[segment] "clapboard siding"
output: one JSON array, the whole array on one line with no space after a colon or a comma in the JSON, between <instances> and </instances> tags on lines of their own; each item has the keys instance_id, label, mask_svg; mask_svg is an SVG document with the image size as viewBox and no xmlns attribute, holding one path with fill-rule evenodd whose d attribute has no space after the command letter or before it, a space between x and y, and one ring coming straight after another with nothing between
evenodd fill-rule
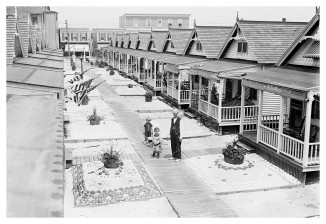
<instances>
[{"instance_id":1,"label":"clapboard siding","mask_svg":"<svg viewBox=\"0 0 326 224\"><path fill-rule=\"evenodd\" d=\"M225 58L238 59L252 61L257 61L257 60L252 50L251 49L250 45L248 43L248 52L246 53L239 53L237 52L238 48L238 41L236 40L234 40L231 45L230 47L226 53Z\"/></svg>"},{"instance_id":2,"label":"clapboard siding","mask_svg":"<svg viewBox=\"0 0 326 224\"><path fill-rule=\"evenodd\" d=\"M189 44L191 45L190 47L189 54L191 55L206 56L204 50L197 50L196 45L197 45L197 41L193 41Z\"/></svg>"},{"instance_id":3,"label":"clapboard siding","mask_svg":"<svg viewBox=\"0 0 326 224\"><path fill-rule=\"evenodd\" d=\"M8 65L13 63L13 60L15 49L14 50L15 40L16 26L17 22L16 18L12 15L7 15L6 24L6 63Z\"/></svg>"},{"instance_id":4,"label":"clapboard siding","mask_svg":"<svg viewBox=\"0 0 326 224\"><path fill-rule=\"evenodd\" d=\"M278 95L268 92L264 91L263 94L263 107L262 114L265 115L273 115L280 114L280 109L281 97L282 96Z\"/></svg>"}]
</instances>

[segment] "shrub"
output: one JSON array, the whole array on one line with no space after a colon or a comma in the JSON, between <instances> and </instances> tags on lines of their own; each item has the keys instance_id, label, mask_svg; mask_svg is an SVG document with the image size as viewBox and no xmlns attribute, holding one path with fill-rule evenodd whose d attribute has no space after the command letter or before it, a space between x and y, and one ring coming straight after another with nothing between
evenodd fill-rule
<instances>
[{"instance_id":1,"label":"shrub","mask_svg":"<svg viewBox=\"0 0 326 224\"><path fill-rule=\"evenodd\" d=\"M243 160L245 155L246 155L246 152L243 147L237 145L237 141L233 141L231 144L227 144L225 148L222 149L222 153L224 156L233 160Z\"/></svg>"},{"instance_id":2,"label":"shrub","mask_svg":"<svg viewBox=\"0 0 326 224\"><path fill-rule=\"evenodd\" d=\"M87 120L90 121L90 125L96 125L100 124L100 121L104 119L103 118L97 115L96 111L96 107L94 107L93 110L93 114L87 117Z\"/></svg>"},{"instance_id":3,"label":"shrub","mask_svg":"<svg viewBox=\"0 0 326 224\"><path fill-rule=\"evenodd\" d=\"M115 73L116 72L112 69L111 71L110 69L110 75L114 75Z\"/></svg>"},{"instance_id":4,"label":"shrub","mask_svg":"<svg viewBox=\"0 0 326 224\"><path fill-rule=\"evenodd\" d=\"M120 166L124 165L121 158L122 154L120 151L116 151L117 146L117 142L115 145L113 142L109 142L108 146L107 144L101 155L101 159L104 164L105 167L108 168L113 168L109 165L116 164L117 164Z\"/></svg>"},{"instance_id":5,"label":"shrub","mask_svg":"<svg viewBox=\"0 0 326 224\"><path fill-rule=\"evenodd\" d=\"M130 83L129 85L128 83L128 87L131 88L134 86Z\"/></svg>"}]
</instances>

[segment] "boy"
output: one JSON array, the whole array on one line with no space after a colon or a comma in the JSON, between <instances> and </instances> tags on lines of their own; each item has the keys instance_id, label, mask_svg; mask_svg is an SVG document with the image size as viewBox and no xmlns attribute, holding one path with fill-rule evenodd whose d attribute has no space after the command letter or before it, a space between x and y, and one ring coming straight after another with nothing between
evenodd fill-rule
<instances>
[{"instance_id":1,"label":"boy","mask_svg":"<svg viewBox=\"0 0 326 224\"><path fill-rule=\"evenodd\" d=\"M160 136L160 130L157 126L155 129L154 127L154 133L152 143L153 152L153 156L154 158L156 153L157 155L157 159L159 158L160 154L162 151L162 140Z\"/></svg>"},{"instance_id":2,"label":"boy","mask_svg":"<svg viewBox=\"0 0 326 224\"><path fill-rule=\"evenodd\" d=\"M145 139L144 144L145 144L149 143L149 139L152 135L153 130L152 129L153 126L150 121L151 121L151 118L149 117L146 118L146 123L144 125L144 133Z\"/></svg>"}]
</instances>

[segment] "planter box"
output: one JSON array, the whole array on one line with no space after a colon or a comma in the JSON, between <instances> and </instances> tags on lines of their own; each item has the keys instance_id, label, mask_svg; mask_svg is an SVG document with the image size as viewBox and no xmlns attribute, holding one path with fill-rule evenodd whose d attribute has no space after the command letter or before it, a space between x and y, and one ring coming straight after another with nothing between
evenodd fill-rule
<instances>
[{"instance_id":1,"label":"planter box","mask_svg":"<svg viewBox=\"0 0 326 224\"><path fill-rule=\"evenodd\" d=\"M104 163L104 167L107 168L111 169L115 169L119 167L119 163L109 163L105 161Z\"/></svg>"},{"instance_id":2,"label":"planter box","mask_svg":"<svg viewBox=\"0 0 326 224\"><path fill-rule=\"evenodd\" d=\"M245 159L239 160L235 160L224 156L224 161L227 163L235 165L242 164L244 160Z\"/></svg>"},{"instance_id":3,"label":"planter box","mask_svg":"<svg viewBox=\"0 0 326 224\"><path fill-rule=\"evenodd\" d=\"M151 102L152 100L152 96L146 96L145 94L145 102Z\"/></svg>"},{"instance_id":4,"label":"planter box","mask_svg":"<svg viewBox=\"0 0 326 224\"><path fill-rule=\"evenodd\" d=\"M98 121L90 121L90 125L99 125L100 124L100 120L96 120Z\"/></svg>"}]
</instances>

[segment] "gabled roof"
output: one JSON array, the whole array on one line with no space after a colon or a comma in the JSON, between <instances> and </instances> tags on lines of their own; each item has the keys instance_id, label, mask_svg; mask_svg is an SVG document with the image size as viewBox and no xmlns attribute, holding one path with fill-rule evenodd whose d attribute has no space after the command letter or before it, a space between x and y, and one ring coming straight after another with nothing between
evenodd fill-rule
<instances>
[{"instance_id":1,"label":"gabled roof","mask_svg":"<svg viewBox=\"0 0 326 224\"><path fill-rule=\"evenodd\" d=\"M147 51L148 49L149 43L151 36L151 32L139 32L139 38L140 42L139 49Z\"/></svg>"},{"instance_id":2,"label":"gabled roof","mask_svg":"<svg viewBox=\"0 0 326 224\"><path fill-rule=\"evenodd\" d=\"M123 46L121 47L125 48L128 48L130 38L129 33L125 33L127 34L123 34Z\"/></svg>"},{"instance_id":3,"label":"gabled roof","mask_svg":"<svg viewBox=\"0 0 326 224\"><path fill-rule=\"evenodd\" d=\"M190 38L191 32L192 34L192 29L174 29L170 28L169 30L170 36L171 34L171 39L175 47L176 53L177 54L183 54L185 48Z\"/></svg>"},{"instance_id":4,"label":"gabled roof","mask_svg":"<svg viewBox=\"0 0 326 224\"><path fill-rule=\"evenodd\" d=\"M202 45L202 47L206 57L209 58L217 58L217 57L221 50L231 31L233 27L219 26L196 26L193 30L193 31L191 35L192 38L196 32L199 41ZM187 51L190 50L192 44L190 43L194 40L191 38L188 42L184 50L183 54L186 54Z\"/></svg>"},{"instance_id":5,"label":"gabled roof","mask_svg":"<svg viewBox=\"0 0 326 224\"><path fill-rule=\"evenodd\" d=\"M319 11L311 20L301 32L288 48L276 64L278 66L282 65L285 60L290 56L302 40L308 33L312 31L313 28L314 30L316 26L319 26L320 15Z\"/></svg>"},{"instance_id":6,"label":"gabled roof","mask_svg":"<svg viewBox=\"0 0 326 224\"><path fill-rule=\"evenodd\" d=\"M135 49L136 49L138 41L139 35L138 33L130 33L130 42L131 40L130 48Z\"/></svg>"},{"instance_id":7,"label":"gabled roof","mask_svg":"<svg viewBox=\"0 0 326 224\"><path fill-rule=\"evenodd\" d=\"M276 63L285 51L291 44L304 28L308 24L304 22L284 22L262 21L249 21L241 20L237 21L233 29L218 56L218 58L221 58L227 50L228 43L233 40L233 38L239 29L242 34L247 42L249 47L252 51L256 58L258 63Z\"/></svg>"},{"instance_id":8,"label":"gabled roof","mask_svg":"<svg viewBox=\"0 0 326 224\"><path fill-rule=\"evenodd\" d=\"M152 31L152 39L154 42L156 47L156 51L159 52L163 52L164 46L164 42L165 44L168 35L168 31Z\"/></svg>"}]
</instances>

